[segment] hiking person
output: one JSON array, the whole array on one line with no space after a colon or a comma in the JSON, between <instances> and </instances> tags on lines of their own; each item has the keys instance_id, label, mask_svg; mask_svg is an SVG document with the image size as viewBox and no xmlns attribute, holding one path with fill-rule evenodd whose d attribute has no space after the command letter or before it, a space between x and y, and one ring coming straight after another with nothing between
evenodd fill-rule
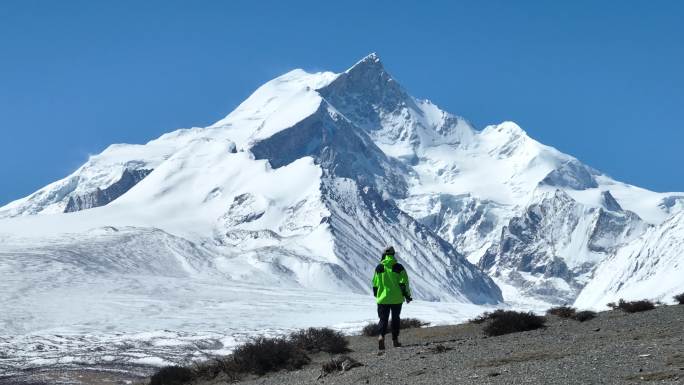
<instances>
[{"instance_id":1,"label":"hiking person","mask_svg":"<svg viewBox=\"0 0 684 385\"><path fill-rule=\"evenodd\" d=\"M408 277L406 270L395 258L395 252L394 248L390 246L384 250L381 260L381 263L377 265L372 281L373 293L376 299L379 322L378 327L379 331L378 344L379 351L385 349L384 337L387 332L388 321L391 312L391 330L393 345L395 347L402 347L398 339L400 328L400 314L403 302L410 303L412 300Z\"/></svg>"}]
</instances>

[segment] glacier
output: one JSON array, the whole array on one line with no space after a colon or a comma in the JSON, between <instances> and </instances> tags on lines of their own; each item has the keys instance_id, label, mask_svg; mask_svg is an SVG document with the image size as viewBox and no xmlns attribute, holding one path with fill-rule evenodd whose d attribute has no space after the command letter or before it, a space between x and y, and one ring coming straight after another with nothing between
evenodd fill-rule
<instances>
[{"instance_id":1,"label":"glacier","mask_svg":"<svg viewBox=\"0 0 684 385\"><path fill-rule=\"evenodd\" d=\"M540 311L556 303L599 309L618 297L666 300L684 287L680 278L683 193L658 193L620 182L547 145L539 143L512 121L476 129L464 118L442 110L432 102L412 97L387 71L377 54L370 54L342 73L293 70L264 84L224 118L209 126L175 130L145 144L115 144L89 159L71 175L0 208L0 292L8 305L0 317L0 366L7 370L65 363L99 364L184 362L230 351L230 347L256 333L275 334L302 327L327 325L350 331L375 318L368 281L385 245L394 245L411 278L416 301L406 308L407 314L437 323L459 322L487 309L506 306Z\"/></svg>"}]
</instances>

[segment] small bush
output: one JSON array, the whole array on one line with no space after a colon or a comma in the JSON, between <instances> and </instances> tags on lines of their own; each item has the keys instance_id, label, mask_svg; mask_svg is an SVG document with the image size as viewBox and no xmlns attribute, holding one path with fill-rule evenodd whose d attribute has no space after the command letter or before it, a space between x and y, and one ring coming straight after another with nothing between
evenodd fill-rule
<instances>
[{"instance_id":1,"label":"small bush","mask_svg":"<svg viewBox=\"0 0 684 385\"><path fill-rule=\"evenodd\" d=\"M430 325L428 324L430 323L414 318L402 318L400 321L400 329L404 329L419 328Z\"/></svg>"},{"instance_id":2,"label":"small bush","mask_svg":"<svg viewBox=\"0 0 684 385\"><path fill-rule=\"evenodd\" d=\"M304 350L313 353L321 351L327 352L332 354L343 353L349 351L348 346L349 343L342 333L328 328L310 328L295 332L290 335L290 339L295 345Z\"/></svg>"},{"instance_id":3,"label":"small bush","mask_svg":"<svg viewBox=\"0 0 684 385\"><path fill-rule=\"evenodd\" d=\"M167 366L162 368L153 375L150 380L150 385L180 385L189 382L194 378L192 370L188 368L177 366Z\"/></svg>"},{"instance_id":4,"label":"small bush","mask_svg":"<svg viewBox=\"0 0 684 385\"><path fill-rule=\"evenodd\" d=\"M211 379L216 378L219 374L223 374L225 376L225 380L235 382L240 380L242 376L241 370L238 365L233 359L232 354L226 357L213 359L208 361L195 363L192 369L196 378Z\"/></svg>"},{"instance_id":5,"label":"small bush","mask_svg":"<svg viewBox=\"0 0 684 385\"><path fill-rule=\"evenodd\" d=\"M538 329L544 327L546 320L544 317L535 315L531 312L523 312L498 310L488 315L489 320L483 329L484 333L489 336L497 336L511 333L520 332Z\"/></svg>"},{"instance_id":6,"label":"small bush","mask_svg":"<svg viewBox=\"0 0 684 385\"><path fill-rule=\"evenodd\" d=\"M337 357L333 358L329 361L322 363L322 372L325 374L329 374L334 372L343 371L347 371L357 367L364 366L352 357L344 355Z\"/></svg>"},{"instance_id":7,"label":"small bush","mask_svg":"<svg viewBox=\"0 0 684 385\"><path fill-rule=\"evenodd\" d=\"M340 349L347 349L347 341L342 334L329 329L316 329L312 328L293 333L287 338L271 338L259 337L235 348L232 354L225 357L195 364L190 368L175 366L164 367L151 377L150 385L180 385L201 378L212 379L223 373L226 381L239 381L244 374L249 373L260 375L283 369L290 370L296 370L309 363L310 359L306 354L305 350L316 351L340 351Z\"/></svg>"},{"instance_id":8,"label":"small bush","mask_svg":"<svg viewBox=\"0 0 684 385\"><path fill-rule=\"evenodd\" d=\"M630 302L620 299L618 303L615 308L619 309L626 312L631 313L646 311L655 309L655 304L652 302L647 300L631 301Z\"/></svg>"},{"instance_id":9,"label":"small bush","mask_svg":"<svg viewBox=\"0 0 684 385\"><path fill-rule=\"evenodd\" d=\"M576 313L573 317L573 319L578 321L580 322L584 322L592 319L596 317L598 313L591 311L581 311Z\"/></svg>"},{"instance_id":10,"label":"small bush","mask_svg":"<svg viewBox=\"0 0 684 385\"><path fill-rule=\"evenodd\" d=\"M310 361L309 357L292 341L284 338L270 338L260 337L252 341L244 344L236 348L232 354L232 358L240 371L262 375L268 372L284 369L291 370L299 369Z\"/></svg>"},{"instance_id":11,"label":"small bush","mask_svg":"<svg viewBox=\"0 0 684 385\"><path fill-rule=\"evenodd\" d=\"M492 319L492 314L494 313L489 312L485 312L480 315L472 319L468 320L468 323L475 324L481 324L488 320Z\"/></svg>"},{"instance_id":12,"label":"small bush","mask_svg":"<svg viewBox=\"0 0 684 385\"><path fill-rule=\"evenodd\" d=\"M420 328L429 325L429 323L415 318L402 318L400 321L400 329L403 330L403 329ZM371 322L366 325L362 330L362 335L370 337L378 337L379 333L378 323ZM388 330L389 332L390 325L388 325Z\"/></svg>"},{"instance_id":13,"label":"small bush","mask_svg":"<svg viewBox=\"0 0 684 385\"><path fill-rule=\"evenodd\" d=\"M378 328L378 324L373 322L370 322L364 326L361 332L363 336L372 337L374 337L378 336L379 332Z\"/></svg>"},{"instance_id":14,"label":"small bush","mask_svg":"<svg viewBox=\"0 0 684 385\"><path fill-rule=\"evenodd\" d=\"M562 318L572 318L574 317L576 313L576 309L572 307L566 306L561 306L557 307L553 307L555 308L548 309L546 313L549 315L553 315Z\"/></svg>"},{"instance_id":15,"label":"small bush","mask_svg":"<svg viewBox=\"0 0 684 385\"><path fill-rule=\"evenodd\" d=\"M678 304L683 305L684 305L684 293L682 293L673 297Z\"/></svg>"}]
</instances>

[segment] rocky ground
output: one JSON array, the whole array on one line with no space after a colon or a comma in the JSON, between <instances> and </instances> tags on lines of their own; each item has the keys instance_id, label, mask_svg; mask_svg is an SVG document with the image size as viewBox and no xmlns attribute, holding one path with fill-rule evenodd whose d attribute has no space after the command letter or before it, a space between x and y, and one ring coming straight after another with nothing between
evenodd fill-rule
<instances>
[{"instance_id":1,"label":"rocky ground","mask_svg":"<svg viewBox=\"0 0 684 385\"><path fill-rule=\"evenodd\" d=\"M263 377L254 377L243 380L243 384L283 385L292 384L546 384L623 384L648 382L657 383L684 384L684 306L666 306L650 311L631 314L615 311L601 313L594 319L583 323L550 315L545 329L494 337L484 337L480 325L470 324L424 328L403 331L401 339L405 346L397 348L388 347L384 353L378 353L376 339L365 337L350 337L351 356L363 365L349 370L325 375L320 368L331 359L331 355L321 354L312 357L313 362L299 371L274 373ZM147 381L128 375L117 376L116 372L79 371L59 372L44 372L41 382L36 376L34 383L123 384L142 384ZM199 382L194 385L214 385L226 383L226 379L220 377L214 380Z\"/></svg>"},{"instance_id":2,"label":"rocky ground","mask_svg":"<svg viewBox=\"0 0 684 385\"><path fill-rule=\"evenodd\" d=\"M384 354L378 354L376 339L364 337L352 337L350 343L353 352L349 355L364 365L345 372L323 376L320 365L331 357L324 355L317 356L312 364L302 370L288 373L283 372L260 378L248 379L245 384L281 385L292 384L542 384L618 384L648 382L684 384L684 306L669 306L646 312L629 314L618 311L600 313L597 318L583 323L551 316L545 329L496 337L484 337L480 325L469 324L409 330L401 334L404 347L393 349L390 345ZM221 382L201 383L207 385Z\"/></svg>"}]
</instances>

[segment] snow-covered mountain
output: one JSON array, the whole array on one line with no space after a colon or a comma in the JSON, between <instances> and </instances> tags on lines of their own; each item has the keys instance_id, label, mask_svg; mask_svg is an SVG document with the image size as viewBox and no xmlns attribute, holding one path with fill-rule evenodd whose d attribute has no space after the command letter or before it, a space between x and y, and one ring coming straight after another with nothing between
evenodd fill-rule
<instances>
[{"instance_id":1,"label":"snow-covered mountain","mask_svg":"<svg viewBox=\"0 0 684 385\"><path fill-rule=\"evenodd\" d=\"M494 276L515 284L521 289L522 294L542 297L548 302L572 302L579 292L593 276L594 267L617 250L619 246L641 235L648 226L635 213L623 210L608 191L603 192L603 207L592 207L577 202L564 191L557 188L555 191L545 191L533 199L521 214L512 218L502 230L500 239L489 248L478 264Z\"/></svg>"},{"instance_id":2,"label":"snow-covered mountain","mask_svg":"<svg viewBox=\"0 0 684 385\"><path fill-rule=\"evenodd\" d=\"M620 269L604 267L622 261L625 250L650 242L681 211L684 194L660 194L618 182L574 158L533 140L516 123L506 122L477 130L464 119L441 110L429 101L414 98L387 72L377 55L371 54L343 73L292 71L263 85L226 117L209 127L175 130L143 145L117 144L94 156L72 174L0 209L0 274L30 275L53 266L66 274L83 274L83 264L104 274L145 274L215 280L342 293L368 293L370 276L384 246L393 244L412 278L416 298L480 304L496 304L503 300L499 285L514 295L531 296L549 303L572 302L584 289L613 296L623 295L619 284L599 289L596 282ZM670 293L674 288L647 293L656 297ZM617 277L629 281L641 279L634 274ZM660 248L647 256L640 252L638 258L650 260ZM17 287L5 285L2 290L13 294ZM659 267L643 274L660 275Z\"/></svg>"},{"instance_id":3,"label":"snow-covered mountain","mask_svg":"<svg viewBox=\"0 0 684 385\"><path fill-rule=\"evenodd\" d=\"M682 293L684 278L684 211L680 211L659 225L650 228L638 238L619 249L600 264L594 274L594 278L584 287L576 301L577 306L599 308L605 306L609 302L615 302L621 298L656 298L671 301L673 296Z\"/></svg>"}]
</instances>

